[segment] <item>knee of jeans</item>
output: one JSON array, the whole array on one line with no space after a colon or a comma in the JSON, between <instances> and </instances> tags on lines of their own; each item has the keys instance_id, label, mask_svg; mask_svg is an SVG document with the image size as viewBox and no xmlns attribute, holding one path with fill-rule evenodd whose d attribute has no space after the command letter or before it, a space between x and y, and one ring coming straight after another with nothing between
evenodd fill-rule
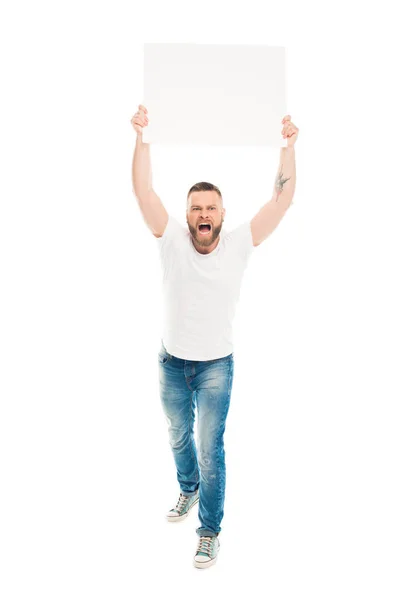
<instances>
[{"instance_id":1,"label":"knee of jeans","mask_svg":"<svg viewBox=\"0 0 400 600\"><path fill-rule=\"evenodd\" d=\"M203 470L213 470L216 465L216 457L217 455L215 451L207 450L200 448L198 454L198 461L200 466Z\"/></svg>"},{"instance_id":2,"label":"knee of jeans","mask_svg":"<svg viewBox=\"0 0 400 600\"><path fill-rule=\"evenodd\" d=\"M200 457L204 457L204 461L205 467L209 463L213 462L221 451L224 444L223 437L224 439L224 430L220 427L213 428L211 425L209 428L198 431L197 438L198 449Z\"/></svg>"},{"instance_id":3,"label":"knee of jeans","mask_svg":"<svg viewBox=\"0 0 400 600\"><path fill-rule=\"evenodd\" d=\"M169 438L170 444L173 449L178 450L188 444L190 440L189 432L187 430L183 431L177 430L171 427L169 429Z\"/></svg>"}]
</instances>

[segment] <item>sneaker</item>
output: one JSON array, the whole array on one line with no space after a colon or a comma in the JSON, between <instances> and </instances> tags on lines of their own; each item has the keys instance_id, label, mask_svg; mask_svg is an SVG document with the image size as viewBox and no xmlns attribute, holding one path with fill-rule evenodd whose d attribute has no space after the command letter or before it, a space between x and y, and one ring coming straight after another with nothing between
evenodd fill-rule
<instances>
[{"instance_id":1,"label":"sneaker","mask_svg":"<svg viewBox=\"0 0 400 600\"><path fill-rule=\"evenodd\" d=\"M219 540L217 536L200 536L196 553L194 559L194 566L198 568L207 568L215 564L219 550L220 546Z\"/></svg>"},{"instance_id":2,"label":"sneaker","mask_svg":"<svg viewBox=\"0 0 400 600\"><path fill-rule=\"evenodd\" d=\"M185 519L188 515L193 506L199 502L199 487L195 494L190 496L186 496L181 492L177 503L175 508L169 511L166 516L167 520L171 522L177 522Z\"/></svg>"}]
</instances>

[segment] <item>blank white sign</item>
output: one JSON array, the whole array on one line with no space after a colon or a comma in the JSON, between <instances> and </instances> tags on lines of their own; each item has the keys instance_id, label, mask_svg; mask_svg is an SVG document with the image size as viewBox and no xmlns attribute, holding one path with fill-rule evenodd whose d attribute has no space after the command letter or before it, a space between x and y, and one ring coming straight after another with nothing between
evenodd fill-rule
<instances>
[{"instance_id":1,"label":"blank white sign","mask_svg":"<svg viewBox=\"0 0 400 600\"><path fill-rule=\"evenodd\" d=\"M282 137L282 120L286 114L286 89L285 48L262 45L221 45L174 43L145 43L144 48L144 104L148 110L149 124L143 130L143 141L147 143L229 145L287 147L287 140Z\"/></svg>"}]
</instances>

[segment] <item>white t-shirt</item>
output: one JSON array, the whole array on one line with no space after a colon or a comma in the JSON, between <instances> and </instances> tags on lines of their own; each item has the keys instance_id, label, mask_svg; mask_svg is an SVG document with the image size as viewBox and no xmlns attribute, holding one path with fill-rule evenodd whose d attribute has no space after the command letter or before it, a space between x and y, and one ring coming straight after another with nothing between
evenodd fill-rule
<instances>
[{"instance_id":1,"label":"white t-shirt","mask_svg":"<svg viewBox=\"0 0 400 600\"><path fill-rule=\"evenodd\" d=\"M209 254L200 254L194 246L188 226L184 227L174 217L170 216L162 238L156 238L159 248L163 274L163 292L164 308L162 341L168 353L182 359L198 361L212 360L226 356L233 352L232 325L237 303L239 298L242 277L249 258L254 249L249 220L228 233L222 226L218 246Z\"/></svg>"}]
</instances>

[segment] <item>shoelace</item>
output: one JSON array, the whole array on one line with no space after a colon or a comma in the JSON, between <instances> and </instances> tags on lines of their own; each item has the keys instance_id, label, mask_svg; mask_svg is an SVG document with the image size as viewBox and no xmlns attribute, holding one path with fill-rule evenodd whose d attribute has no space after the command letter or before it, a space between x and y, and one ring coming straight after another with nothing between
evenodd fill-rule
<instances>
[{"instance_id":1,"label":"shoelace","mask_svg":"<svg viewBox=\"0 0 400 600\"><path fill-rule=\"evenodd\" d=\"M181 492L180 495L179 499L175 508L176 511L180 512L185 505L186 503L189 499L186 495L185 497Z\"/></svg>"},{"instance_id":2,"label":"shoelace","mask_svg":"<svg viewBox=\"0 0 400 600\"><path fill-rule=\"evenodd\" d=\"M208 536L200 536L200 538L198 544L197 553L199 552L203 552L205 553L211 558L212 541L213 543L212 537Z\"/></svg>"}]
</instances>

